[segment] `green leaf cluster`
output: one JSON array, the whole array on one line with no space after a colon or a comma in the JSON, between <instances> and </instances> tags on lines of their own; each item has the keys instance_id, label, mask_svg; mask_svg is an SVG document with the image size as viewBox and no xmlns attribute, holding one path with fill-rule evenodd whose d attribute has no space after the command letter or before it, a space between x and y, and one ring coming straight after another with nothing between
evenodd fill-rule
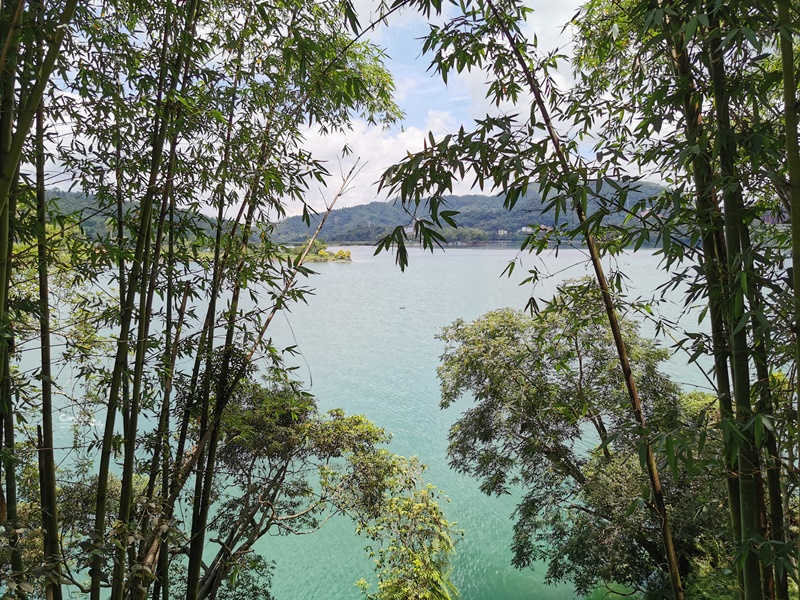
<instances>
[{"instance_id":1,"label":"green leaf cluster","mask_svg":"<svg viewBox=\"0 0 800 600\"><path fill-rule=\"evenodd\" d=\"M632 428L626 418L628 397L597 288L587 280L565 283L551 302L536 316L508 309L491 312L470 323L456 321L439 334L445 345L439 369L443 408L465 401L469 403L451 430L448 450L452 468L477 478L485 494L522 494L514 515L514 565L527 568L546 560L548 582L571 582L581 596L602 585L622 584L655 599L669 593L658 542L659 520L650 507L649 483L639 463L641 432ZM713 458L719 447L718 432L709 426L709 396L685 396L660 370L668 352L640 336L635 320L624 318L621 322L650 427L644 435L673 449L662 454L663 478L676 544L684 559L682 575L690 580L704 580L709 569L718 575L731 552L732 542L725 528L725 503L720 464ZM700 434L715 438L696 451Z\"/></svg>"}]
</instances>

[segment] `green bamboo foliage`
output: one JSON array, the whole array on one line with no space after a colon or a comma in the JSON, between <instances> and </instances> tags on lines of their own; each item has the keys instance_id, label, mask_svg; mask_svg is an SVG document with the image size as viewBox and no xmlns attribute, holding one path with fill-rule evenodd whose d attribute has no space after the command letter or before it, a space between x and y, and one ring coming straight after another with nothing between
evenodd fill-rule
<instances>
[{"instance_id":1,"label":"green bamboo foliage","mask_svg":"<svg viewBox=\"0 0 800 600\"><path fill-rule=\"evenodd\" d=\"M266 332L279 310L304 296L296 276L309 273L301 258L288 260L270 241L267 220L282 216L288 198L304 204L309 187L329 176L324 166L302 147L303 130L310 122L325 132L346 129L354 114L373 122L392 123L400 114L391 99L392 85L377 48L349 37L341 27L351 6L286 2L267 12L261 3L107 3L89 6L66 0L62 6L47 6L44 28L34 28L25 2L4 5L0 134L1 239L7 258L0 262L0 324L9 331L8 289L22 267L11 263L14 219L35 233L38 256L43 421L39 436L39 494L42 510L43 551L53 577L46 581L23 558L13 533L11 567L20 597L40 583L50 598L60 598L62 588L100 598L214 597L260 538L280 523L257 502L239 516L240 527L220 535L225 542L210 565L202 564L211 544L208 532L222 527L210 517L219 460L235 471L224 430L237 425L228 413L262 393L289 404L261 416L268 422L286 411L301 411L305 420L289 419L299 442L266 490L264 499L277 505L289 491L284 486L288 473L318 473L315 463L331 463L324 497L295 497L310 504L303 516L325 508L363 515L354 487L345 503L337 500L355 481L354 465L341 470L341 453L372 461L386 460L376 445L386 438L376 427L360 421L317 415L311 400L288 375ZM57 157L81 189L95 196L97 210L109 218L109 229L81 234L73 224L55 234L46 202L44 149L59 135ZM59 409L56 390L89 414L95 410L105 418L97 440L78 430L74 444L86 457L76 466L78 485L61 479L55 463L52 415ZM19 470L15 466L17 417L24 417L9 380L10 351L4 347L2 357L3 524L16 533ZM16 210L13 195L26 143L36 147L36 220ZM50 308L55 296L48 269L54 262L71 264L71 306ZM73 359L80 388L59 389L52 365ZM198 500L190 527L184 530L174 517L186 510L187 491L195 483ZM248 381L259 362L276 384L266 392ZM20 31L27 26L49 43L40 56ZM241 302L246 283L263 294L260 309ZM67 351L51 351L50 330L67 331ZM411 473L396 494L411 494L421 480ZM453 545L448 543L438 555L432 569L444 568ZM35 138L27 135L36 107L40 110ZM202 215L209 202L218 213L215 221ZM440 519L442 539L450 540L449 523ZM437 582L450 591L446 574L435 572ZM46 111L41 100L48 85L52 86ZM110 280L115 292L96 291Z\"/></svg>"},{"instance_id":2,"label":"green bamboo foliage","mask_svg":"<svg viewBox=\"0 0 800 600\"><path fill-rule=\"evenodd\" d=\"M585 239L610 326L630 399L634 419L642 431L647 431L644 415L626 346L621 330L613 296L605 274L600 255L593 235L587 230ZM662 539L671 581L673 598L681 600L684 596L677 556L669 522L657 464L652 447L648 439L643 435L641 442L645 447L647 471L661 528ZM536 105L545 123L559 163L562 177L569 178L574 169L570 165L567 158L560 145L560 139L550 118L549 111L538 83L519 50L519 40L513 37L507 25L503 30L511 46L515 48L519 66L525 73L529 88L534 95ZM576 199L573 204L581 225L586 224L586 216L581 202ZM497 20L502 23L499 13L490 0L487 0Z\"/></svg>"},{"instance_id":3,"label":"green bamboo foliage","mask_svg":"<svg viewBox=\"0 0 800 600\"><path fill-rule=\"evenodd\" d=\"M555 60L547 56L531 63L540 69L548 97L530 100L535 109L548 102L554 118L566 123L571 135L552 135L548 116L532 124L526 116L499 114L477 121L474 130L426 140L426 149L386 172L383 183L402 197L415 212L416 233L427 248L443 241L437 226L458 220L444 198L456 177L474 176L475 185L504 191L509 208L537 181L550 209L561 215L574 202L585 215L581 226L534 234L522 245L540 251L564 239L606 238L606 252L656 242L663 247L666 268L675 270L670 287L689 281L686 304L707 303L711 333L687 331L679 343L695 357L710 355L721 417L718 433L725 442L718 457L726 472L732 536L739 551L734 563L744 598L785 598L797 565L785 556L786 509L797 510L791 495L797 484L781 474L796 452L783 397L773 394L774 374L793 374L796 341L784 318L794 304L783 291L787 237L770 223L788 204L789 183L784 183L784 126L775 116L781 84L794 91L792 78L782 84L770 54L774 5L749 6L691 3L593 0L582 7L573 24L579 29L574 89L562 94L546 73ZM492 77L487 96L496 102L520 102L526 75L520 61L508 57L526 45L522 37L508 37L502 48L478 24L490 18L512 28L526 18L527 8L507 3L480 8L470 3L465 17L432 29L423 46L441 77L485 64ZM625 199L637 183L623 179L631 164L667 180L671 187L661 196L633 204ZM628 215L625 226L604 226L604 214L621 211ZM797 17L782 4L785 42ZM403 244L405 232L398 228L382 245ZM585 158L587 139L595 142L596 161ZM577 158L565 166L563 153ZM461 40L458 27L472 35ZM666 462L675 451L666 446ZM421 11L434 9L421 2Z\"/></svg>"},{"instance_id":4,"label":"green bamboo foliage","mask_svg":"<svg viewBox=\"0 0 800 600\"><path fill-rule=\"evenodd\" d=\"M797 217L800 213L800 148L798 144L798 117L795 68L793 22L790 10L791 6L784 2L777 2L777 20L783 80L783 116L785 124L786 155L791 213L791 251L793 271L793 319L795 332L800 331L800 221ZM796 385L795 396L797 404L795 427L794 457L800 456L800 377L795 376ZM795 365L800 364L800 337L796 336L795 349ZM798 550L795 557L796 564L800 566L800 540L798 540Z\"/></svg>"},{"instance_id":5,"label":"green bamboo foliage","mask_svg":"<svg viewBox=\"0 0 800 600\"><path fill-rule=\"evenodd\" d=\"M487 148L485 130L468 135L448 136L438 143L431 137L431 147L384 173L383 184L392 192L399 192L404 203L419 205L422 198L429 195L433 226L445 221L450 224L455 214L439 210L442 194L450 187L455 173L462 175L468 168L475 173L477 186L483 187L487 181L506 195L506 205L510 209L532 184L537 184L545 195L552 188L557 189L564 207L577 213L579 224L576 233L586 244L615 342L631 405L632 420L643 432L647 432L644 414L624 340L620 331L614 297L605 275L592 227L586 216L586 186L579 164L571 159L571 148L564 147L551 117L552 103L542 91L550 86L550 81L542 82L527 55L529 45L518 29L526 10L517 6L499 8L489 0L485 5L467 9L463 17L456 18L443 28L436 28L426 41L425 50L435 52L434 66L446 82L449 69L478 68L482 63L484 53L495 57L494 79L489 92L497 103L505 99L516 100L521 87L515 80L523 80L526 91L532 95L531 120L526 124L532 139L513 139L511 119L487 119L489 129L496 128L505 131L497 148ZM644 450L644 465L649 477L674 598L683 598L683 587L655 455L645 433L641 440ZM430 247L441 235L423 221L417 232L424 245ZM382 246L398 245L398 259L403 261L404 232L398 230L382 242ZM460 36L462 26L466 28L469 37L484 40L480 50L471 47ZM538 127L546 132L546 143L534 143L533 130ZM526 173L525 160L530 160L532 155L538 155L542 163ZM492 45L492 36L505 37L507 51ZM500 156L517 155L517 165L504 165ZM513 152L503 146L504 139L519 145ZM488 156L490 151L497 154L498 163ZM432 10L426 3L420 3L421 10Z\"/></svg>"},{"instance_id":6,"label":"green bamboo foliage","mask_svg":"<svg viewBox=\"0 0 800 600\"><path fill-rule=\"evenodd\" d=\"M679 227L685 232L699 232L690 241L703 239L704 261L716 254L719 264L733 269L733 281L737 287L721 295L717 269L705 268L702 285L709 302L714 349L717 387L724 415L728 372L720 367L733 337L738 336L740 397L739 423L724 419L722 431L730 447L740 447L740 439L756 451L751 454L754 489L749 492L748 533L742 552L753 580L763 579L760 588L750 583L748 592L759 597L786 597L788 590L787 574L793 570L784 557L785 507L790 505L792 482L781 479L781 466L792 454L791 444L786 446L785 428L762 427L785 417L784 407L772 407L776 400L769 387L772 374L791 368L782 347L786 339L781 321L784 310L768 291L781 276L783 243L780 232L770 229L775 237L764 242L763 204L769 196L781 200L789 186L780 181L784 142L777 139L775 123L766 123L761 115L776 105L776 87L759 76L774 77L774 66L767 54L757 55L768 42L769 25L733 7L700 4L671 10L660 26L686 42L671 49L677 76L674 86L690 91L689 81L696 85L695 94L705 93L716 101L705 106L705 116L685 102L686 138L692 151L680 153L669 150L673 138L667 133L665 143L653 143L653 150L638 155L670 169L669 164L689 164L698 197L697 221L679 211L676 193L669 199L672 209L657 203L655 210L663 210L660 227ZM641 106L658 106L642 130L658 134L662 123L670 117L667 84L632 94L645 99ZM722 220L717 202L727 199L726 217L740 210L729 225L738 227L739 240L727 251L717 224ZM629 12L618 28L657 26L660 16L642 9ZM622 55L633 56L637 48L623 32L613 43ZM733 502L740 494L730 487L731 510L737 543L742 539L736 520L743 515ZM765 542L773 554L756 568L752 549L758 546L763 561ZM656 65L661 36L643 47L654 52L650 65ZM699 163L704 147L714 150L714 159L705 165ZM667 256L679 257L684 251L673 243L666 252ZM743 379L752 368L759 382L750 386ZM721 60L735 62L735 70L726 74ZM765 502L760 479L766 479L770 498ZM726 324L720 329L719 311L715 317L714 299ZM742 189L748 194L745 210L741 210ZM757 394L760 400L752 411L750 396ZM763 72L752 66L759 60L766 62ZM708 190L708 202L701 203L703 189ZM697 175L707 173L705 183Z\"/></svg>"},{"instance_id":7,"label":"green bamboo foliage","mask_svg":"<svg viewBox=\"0 0 800 600\"><path fill-rule=\"evenodd\" d=\"M0 201L4 207L9 201L9 196L15 176L21 160L23 149L35 117L36 111L40 103L60 53L64 38L77 8L78 0L69 0L65 3L57 20L49 26L53 32L48 38L48 48L41 65L36 71L33 80L22 82L23 86L29 88L24 105L18 107L14 106L15 59L14 55L18 46L19 19L16 15L22 12L25 3L21 0L15 7L14 15L10 18L6 15L2 22L10 26L3 31L4 49L0 62L7 76L4 80L8 87L4 88L3 101L7 103L10 110L7 118L12 120L16 117L13 134L9 131L6 135L5 145L0 156L2 160L0 167Z\"/></svg>"},{"instance_id":8,"label":"green bamboo foliage","mask_svg":"<svg viewBox=\"0 0 800 600\"><path fill-rule=\"evenodd\" d=\"M153 222L155 200L161 195L157 191L166 184L161 182L161 171L166 152L166 146L170 124L180 116L161 102L183 87L181 76L185 70L185 56L192 51L189 42L196 27L196 17L201 5L197 0L189 5L177 40L172 39L166 30L162 50L166 63L171 65L167 86L156 104L156 113L162 113L161 120L156 122L156 133L153 140L150 176L145 197L141 203L140 210L141 217L134 268L131 275L128 302L131 309L126 309L122 316L132 314L133 291L138 287L139 296L138 319L138 330L135 337L134 367L130 406L124 407L123 419L126 423L125 437L126 441L121 493L119 520L125 528L121 534L128 540L133 492L134 462L137 447L138 421L142 399L145 364L150 328L155 281L150 272L159 262L165 215L165 211L160 211L157 222ZM112 592L112 599L122 600L125 584L125 564L127 552L124 543L116 552ZM174 58L168 55L167 48L173 44L177 50ZM114 372L114 378L122 378L122 369ZM167 15L173 10L168 4ZM140 261L142 266L136 271L136 266Z\"/></svg>"},{"instance_id":9,"label":"green bamboo foliage","mask_svg":"<svg viewBox=\"0 0 800 600\"><path fill-rule=\"evenodd\" d=\"M170 114L165 108L164 97L175 91L179 84L178 75L183 67L184 45L176 44L177 54L174 58L166 56L166 49L173 41L169 30L171 6L168 2L166 13L167 17L162 46L164 58L160 72L155 111L162 113L155 122L150 159L149 179L144 197L141 202L139 228L125 302L122 307L118 347L111 382L97 490L97 501L95 507L95 535L98 540L104 539L108 480L117 408L126 368L130 337L133 331L134 307L137 291L139 295L138 326L133 337L135 350L133 388L130 399L122 405L123 435L126 440L119 513L119 519L122 529L117 534L127 541L132 499L132 485L135 453L137 441L141 387L149 325L148 288L150 261L150 251L152 247L152 223L153 207L159 183ZM125 576L125 542L116 553L113 580L112 599L122 598ZM93 563L92 588L92 600L100 600L101 564L99 554ZM187 11L185 27L193 28L193 10ZM169 78L169 66L174 60L175 65Z\"/></svg>"},{"instance_id":10,"label":"green bamboo foliage","mask_svg":"<svg viewBox=\"0 0 800 600\"><path fill-rule=\"evenodd\" d=\"M10 356L13 324L9 322L8 311L9 288L13 272L11 261L13 236L10 227L23 148L41 104L44 91L63 42L66 28L73 16L78 2L66 2L55 22L39 22L37 39L48 38L47 54L38 53L35 70L27 69L24 61L33 57L38 43L30 41L21 53L21 33L26 20L40 11L37 4L28 15L25 11L25 1L0 6L0 38L3 44L0 59L0 107L2 111L0 118L0 240L3 244L4 259L0 264L0 328L4 332L0 344L0 415L2 422L4 456L3 467L5 488L2 497L0 516L3 525L10 527L11 557L11 568L19 577L23 572L22 556L17 546L18 515L15 452L15 428L17 419L10 380ZM55 563L54 572L58 574L59 554L56 535L54 503L54 483L52 475L52 423L48 417L45 421L42 441L44 474L41 487L50 491L44 504L47 533L46 556ZM27 582L11 580L9 586L13 584L20 595L24 596ZM49 597L60 597L58 585L50 585L48 592ZM20 55L24 63L20 68Z\"/></svg>"},{"instance_id":11,"label":"green bamboo foliage","mask_svg":"<svg viewBox=\"0 0 800 600\"><path fill-rule=\"evenodd\" d=\"M16 73L18 24L28 17L21 2L9 10L6 50L1 58L7 72L4 102L19 102L18 121L4 121L3 170L26 138L25 106L38 106L54 64L60 64L49 117L68 122L72 132L58 145L59 159L114 225L71 247L77 289L91 288L116 272L117 299L91 294L78 301L75 328L96 329L88 338L102 344L80 349L84 396L75 399L85 411L98 410L106 417L94 456L84 432L77 433L76 445L89 449L87 483L94 492L92 515L60 515L55 498L80 492L71 488L55 491L58 476L53 461L51 371L43 368L43 407L49 418L42 427L40 468L45 550L57 573L47 594L57 598L59 577L94 598L175 597L169 579L188 567L185 594L196 599L215 596L240 555L228 551L238 545L244 553L276 523L270 517L259 530L232 532L208 572L201 559L209 544L211 496L229 398L253 373L258 359L273 377L289 380L265 333L276 312L304 295L295 278L308 272L300 260L287 262L265 236L254 243L256 231L269 233L262 222L282 215L287 198L302 202L311 182L323 182L328 174L323 165L302 148L302 130L309 121L327 132L346 128L354 113L372 122L393 122L400 114L391 100L392 81L380 65L381 54L370 45L350 39L341 28L345 10L333 1L325 8L300 2L282 4L274 14L253 2L206 5L197 0L179 10L174 3L114 3L82 7L69 27L76 3L66 2L60 30L41 61L43 79L18 84ZM50 365L47 257L65 258L65 247L54 250L43 229L39 232L42 363ZM17 444L10 386L6 376L2 440L10 458ZM4 521L15 522L17 472L10 462L4 466ZM183 531L174 518L194 481L199 494L191 529ZM245 283L263 288L271 309L243 308L239 301ZM38 212L41 227L49 221L44 198L44 162L38 160ZM63 558L52 548L59 529L73 542ZM201 209L209 200L218 213L206 231ZM215 371L219 328L224 328L222 373ZM1 263L5 298L13 272L7 259ZM87 358L111 341L114 351L103 360ZM285 493L282 476L271 485L274 502ZM192 324L198 303L209 308L199 327ZM23 578L26 566L17 551L11 569ZM11 223L16 212L12 201L6 200L4 222ZM38 149L42 150L46 114L41 112ZM171 436L174 414L179 415L177 446ZM244 359L233 360L232 348L244 348ZM69 32L63 56L55 45ZM76 526L75 518L94 521L92 527ZM189 562L174 551L186 544ZM163 323L164 337L151 335ZM142 423L157 423L152 434ZM9 225L0 230L11 241ZM200 385L187 385L186 374ZM193 398L190 389L206 390Z\"/></svg>"},{"instance_id":12,"label":"green bamboo foliage","mask_svg":"<svg viewBox=\"0 0 800 600\"><path fill-rule=\"evenodd\" d=\"M744 556L743 567L743 591L746 599L759 597L762 593L761 567L754 547L749 545L761 535L759 497L763 497L756 477L758 466L754 436L748 424L753 415L750 397L750 364L746 325L745 300L743 276L741 224L744 218L743 203L735 169L736 148L730 123L729 104L724 60L718 39L711 42L710 64L720 145L719 156L721 175L724 181L722 192L724 206L728 280L728 318L732 328L731 341L731 364L733 375L733 392L737 421L743 438L738 442L737 460L739 479L741 530Z\"/></svg>"},{"instance_id":13,"label":"green bamboo foliage","mask_svg":"<svg viewBox=\"0 0 800 600\"><path fill-rule=\"evenodd\" d=\"M722 277L727 263L721 227L721 214L715 202L710 148L705 148L694 155L691 162L691 170L696 196L696 215L703 232L701 258L707 283L714 373L721 416L724 422L731 422L734 416L729 373L729 354L727 340L728 322L724 315ZM682 83L683 100L682 105L687 141L699 148L705 143L702 94L695 84L684 36L678 34L672 38L672 53L676 75ZM741 542L741 520L739 490L739 480L731 457L734 452L730 433L727 429L724 433L725 441L725 464L732 531L737 544Z\"/></svg>"},{"instance_id":14,"label":"green bamboo foliage","mask_svg":"<svg viewBox=\"0 0 800 600\"><path fill-rule=\"evenodd\" d=\"M331 469L304 516L326 506L375 517L352 487L354 462L336 472L325 449L332 438L351 455L384 439L374 427L338 414L323 417L289 377L267 333L277 311L305 294L295 280L308 269L270 244L267 221L283 214L288 199L303 203L310 187L329 173L302 145L302 131L309 123L329 132L345 128L354 113L377 123L398 117L379 51L344 34L343 22L358 30L352 5L288 1L266 8L258 2L107 2L95 7L64 0L46 5L40 28L34 26L41 7L21 2L3 3L0 24L0 243L6 258L0 262L0 410L3 453L0 520L11 529L11 566L20 596L34 582L15 537L25 488L13 456L21 450L19 418L30 414L11 379L12 345L20 329L12 289L24 259L12 251L14 241L31 238L37 246L37 334L41 340L41 424L38 467L43 551L56 577L44 588L49 598L77 588L94 598L212 598L224 588L229 573L265 533L282 524L256 503L239 506L214 494L221 473L261 488L265 504L280 503L292 469L308 472L315 460ZM455 174L474 174L479 185L506 191L508 207L537 185L556 212L577 211L578 226L526 241L526 247L544 249L557 234L586 241L625 377L675 597L683 597L681 557L672 542L658 469L676 468L675 453L660 445L670 434L649 435L618 316L617 280L607 280L600 258L623 244L659 240L669 264L698 260L675 278L695 277L686 303L707 303L711 334L691 333L684 344L699 355L711 348L721 419L719 464L724 465L744 598L786 598L797 565L779 555L793 511L796 485L785 466L800 453L783 398L769 387L773 374L788 373L800 347L784 322L800 323L797 300L780 291L785 244L779 234L764 240L763 206L784 192L794 211L800 188L792 33L796 17L790 5L777 5L782 58L776 62L756 54L774 44L775 5L758 4L758 10L718 4L591 0L577 20L585 19L573 97L561 94L548 74L553 59L539 59L518 28L529 10L514 3L465 4L468 15L433 30L424 44L441 76L479 64L489 65L493 101L528 102L530 116L496 115L442 140L428 139L426 149L384 179L419 210L416 229L427 248L441 241L436 225L456 221L441 200ZM80 483L93 491L89 500L59 477L53 452L54 368L79 353L77 404L106 418L97 440L79 431L75 444L86 452ZM106 230L54 239L44 193L44 148L64 129L57 157L110 222ZM626 189L615 170L632 161L672 176L672 190L631 210L628 226L611 232L602 215L625 205ZM61 354L48 341L61 328L47 261L71 264L74 287L82 292L112 281L112 296L92 292L71 304L77 317L67 323L82 341ZM244 415L257 415L260 424L285 436L287 461L280 463L253 440ZM237 470L233 450L254 455L271 469L265 480ZM20 165L36 166L35 217L16 207L28 190ZM442 575L449 549L426 576L445 598L453 590ZM404 559L386 553L388 587L406 590L394 577ZM586 159L579 137L594 138L605 163ZM251 383L256 363L274 378L268 388ZM454 30L474 31L482 22L492 25L467 43ZM95 508L86 515L60 506L57 500ZM235 516L226 524L211 516L223 508ZM556 123L570 123L575 138L561 136ZM449 526L434 509L429 515L446 534ZM251 308L245 294L256 289L263 295ZM439 7L422 1L415 6L428 14ZM406 240L400 227L386 245ZM613 456L614 440L605 440L604 456ZM405 488L409 502L427 495ZM792 258L800 251L794 232Z\"/></svg>"}]
</instances>

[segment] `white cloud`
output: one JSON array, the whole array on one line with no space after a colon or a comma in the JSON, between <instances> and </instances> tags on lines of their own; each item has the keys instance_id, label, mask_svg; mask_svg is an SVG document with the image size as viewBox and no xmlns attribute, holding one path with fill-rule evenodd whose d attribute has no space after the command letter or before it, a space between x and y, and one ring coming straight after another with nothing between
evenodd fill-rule
<instances>
[{"instance_id":1,"label":"white cloud","mask_svg":"<svg viewBox=\"0 0 800 600\"><path fill-rule=\"evenodd\" d=\"M414 96L420 89L419 82L412 76L407 76L395 80L395 85L396 87L394 96L395 100L399 105L407 101L413 101Z\"/></svg>"},{"instance_id":2,"label":"white cloud","mask_svg":"<svg viewBox=\"0 0 800 600\"><path fill-rule=\"evenodd\" d=\"M311 130L306 131L306 147L319 159L327 161L327 167L332 174L327 189L314 190L305 201L316 210L321 210L332 201L345 176L354 165L358 164L358 173L343 196L337 200L336 207L341 208L386 199L386 192L379 193L377 183L381 175L389 166L402 160L406 153L420 151L430 131L437 137L456 131L460 125L450 112L442 110L429 110L427 119L422 127L415 127L383 129L378 127L371 127L361 120L355 122L351 131L322 136ZM469 193L469 185L463 184L455 189L455 193ZM353 152L348 156L342 158L341 151L346 143ZM297 214L300 210L299 206L290 207L289 214Z\"/></svg>"},{"instance_id":3,"label":"white cloud","mask_svg":"<svg viewBox=\"0 0 800 600\"><path fill-rule=\"evenodd\" d=\"M442 110L428 110L428 120L426 126L426 130L431 131L436 135L451 133L458 129L459 125L455 120L450 112Z\"/></svg>"},{"instance_id":4,"label":"white cloud","mask_svg":"<svg viewBox=\"0 0 800 600\"><path fill-rule=\"evenodd\" d=\"M548 52L557 48L563 49L571 42L569 28L564 31L564 27L573 17L584 0L560 0L556 2L546 0L531 3L534 11L522 28L525 35L532 41L534 34L537 38L540 50Z\"/></svg>"},{"instance_id":5,"label":"white cloud","mask_svg":"<svg viewBox=\"0 0 800 600\"><path fill-rule=\"evenodd\" d=\"M386 48L390 58L386 63L396 80L396 101L408 115L404 128L383 129L370 127L361 121L354 121L352 131L321 137L313 129L306 132L307 140L306 147L321 159L327 160L329 170L333 173L327 189L315 190L306 201L317 210L324 208L341 184L342 177L358 159L363 166L346 193L337 202L337 207L351 206L385 198L385 194L379 197L376 182L387 167L403 158L407 154L421 149L429 131L439 136L456 131L462 123L468 126L471 120L490 114L529 111L530 97L523 97L517 106L506 104L497 107L486 97L487 75L481 71L450 74L446 87L439 77L428 72L429 59L421 56L422 43L418 38L426 33L428 26L424 17L412 10L405 10L392 15L389 27L381 26L370 32L369 40ZM536 34L541 52L548 52L558 47L565 48L570 42L570 30L562 31L575 13L582 0L561 0L557 2L537 0L530 2L534 12L523 26L523 32L531 41ZM368 24L371 15L375 15L378 4L373 0L354 0L363 25ZM572 81L566 64L555 76L558 85L568 86ZM470 183L463 183L454 192L470 193ZM353 150L350 156L341 158L341 150L346 144ZM300 207L291 207L289 213L298 211ZM436 19L439 24L444 16Z\"/></svg>"}]
</instances>

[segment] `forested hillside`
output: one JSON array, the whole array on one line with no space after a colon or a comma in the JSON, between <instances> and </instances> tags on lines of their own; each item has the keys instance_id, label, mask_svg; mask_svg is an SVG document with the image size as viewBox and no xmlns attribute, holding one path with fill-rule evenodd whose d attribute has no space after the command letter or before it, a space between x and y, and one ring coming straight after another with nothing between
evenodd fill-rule
<instances>
[{"instance_id":1,"label":"forested hillside","mask_svg":"<svg viewBox=\"0 0 800 600\"><path fill-rule=\"evenodd\" d=\"M446 197L447 209L457 211L458 228L444 226L444 235L449 243L474 243L505 240L523 241L532 228L553 228L557 223L572 228L577 222L573 212L561 213L557 221L554 209L543 210L541 196L537 193L532 193L519 201L510 211L503 207L503 198L498 196L472 195ZM410 224L412 217L395 201L377 202L331 210L319 235L329 243L374 243L391 232L396 226ZM80 193L53 189L46 194L54 214L69 215L79 223L88 236L101 238L110 235L116 215L116 206L99 206L92 198ZM628 194L624 209L609 214L603 221L608 225L621 225L629 214L642 211L648 200L656 197L666 189L658 184L640 182ZM295 244L306 241L316 229L321 216L313 213L308 226L300 216L289 217L274 225L272 240L279 243ZM177 209L178 215L183 219L190 219L209 236L214 231L214 219L203 214ZM137 203L123 203L123 214L128 214L137 207ZM594 201L588 213L593 214L600 204ZM135 226L135 219L131 217L130 224ZM612 190L606 187L605 193L611 194Z\"/></svg>"},{"instance_id":2,"label":"forested hillside","mask_svg":"<svg viewBox=\"0 0 800 600\"><path fill-rule=\"evenodd\" d=\"M116 234L118 211L122 216L122 222L128 230L137 227L137 209L140 203L133 201L123 201L120 206L98 203L94 197L79 192L69 191L53 188L45 192L52 218L69 217L70 222L78 225L89 238L101 240ZM215 229L215 218L196 211L176 208L176 219L184 224L188 230L195 227L204 234L192 237L196 239L213 237ZM226 230L230 230L231 224L224 221Z\"/></svg>"},{"instance_id":3,"label":"forested hillside","mask_svg":"<svg viewBox=\"0 0 800 600\"><path fill-rule=\"evenodd\" d=\"M450 242L468 243L495 240L523 240L532 228L553 227L556 223L555 209L543 210L541 196L537 193L530 193L509 210L504 209L504 197L480 195L446 196L446 210L458 211L456 218L459 228L445 227L444 236ZM322 227L321 236L327 241L333 243L374 243L399 225L409 224L412 218L397 201L386 201L333 210ZM664 190L663 186L641 181L628 194L624 209L611 214L604 221L610 225L620 225L631 211L641 210L639 203L644 199L656 196ZM312 217L310 225L306 225L298 215L281 221L275 228L275 239L284 243L295 243L303 241L316 229L319 217ZM576 223L576 218L572 212L559 214L558 223L573 227ZM613 193L613 189L606 185L602 192L610 197ZM600 204L595 201L589 210L589 214L594 213Z\"/></svg>"}]
</instances>

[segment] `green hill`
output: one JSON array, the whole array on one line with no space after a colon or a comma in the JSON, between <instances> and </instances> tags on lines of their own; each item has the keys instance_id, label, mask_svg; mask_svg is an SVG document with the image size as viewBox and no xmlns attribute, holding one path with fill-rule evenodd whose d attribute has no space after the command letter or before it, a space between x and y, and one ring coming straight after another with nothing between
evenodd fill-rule
<instances>
[{"instance_id":1,"label":"green hill","mask_svg":"<svg viewBox=\"0 0 800 600\"><path fill-rule=\"evenodd\" d=\"M84 232L91 238L103 238L109 234L114 235L111 229L111 224L117 215L117 208L114 204L104 206L97 202L95 198L79 192L64 191L56 188L46 191L45 195L49 203L51 216L59 215L70 216L79 222ZM176 220L200 236L202 231L208 236L214 236L216 219L181 209L176 209ZM122 206L123 220L128 230L135 230L138 226L138 203L125 201Z\"/></svg>"},{"instance_id":2,"label":"green hill","mask_svg":"<svg viewBox=\"0 0 800 600\"><path fill-rule=\"evenodd\" d=\"M466 243L499 240L519 240L526 235L527 229L541 226L552 227L555 223L555 214L551 211L543 212L541 208L541 196L537 193L531 193L518 202L512 210L506 210L500 197L479 195L451 196L446 199L448 209L457 211L458 230L449 229L444 233L448 241ZM410 218L397 201L379 202L333 210L322 229L321 237L330 243L374 243L399 225L410 223ZM310 228L298 217L291 217L277 224L275 231L275 240L281 243L296 243L304 241L318 225L319 217L312 217ZM637 190L629 192L626 207L630 207L643 198L659 194L665 188L657 184L639 182ZM606 222L613 224L622 223L624 212L606 216ZM576 217L571 213L559 215L559 223L575 224Z\"/></svg>"},{"instance_id":3,"label":"green hill","mask_svg":"<svg viewBox=\"0 0 800 600\"><path fill-rule=\"evenodd\" d=\"M476 243L507 240L521 240L533 228L554 226L556 219L553 211L542 212L541 199L539 193L531 193L518 201L513 210L505 210L501 197L480 195L451 196L446 199L447 209L457 211L458 229L447 228L444 232L447 241L457 243ZM397 201L372 203L333 210L326 221L320 237L331 244L372 244L389 233L397 226L410 224L411 218ZM116 207L99 207L92 198L80 193L54 189L46 193L51 202L51 210L66 215L73 215L80 219L83 228L90 237L102 237L108 233L108 219L116 214ZM310 227L299 216L287 218L275 225L274 240L279 243L294 244L304 242L316 228L321 217L312 215ZM638 183L638 189L629 192L625 208L629 208L643 198L656 195L665 190L663 186L650 183ZM191 220L191 225L212 235L214 219L179 210L178 218L183 221ZM625 216L623 212L605 216L605 223L620 224ZM575 213L559 214L559 223L576 224ZM126 214L135 213L136 203L125 202L123 210ZM592 206L598 206L590 203L589 214L593 212ZM136 227L135 220L129 226ZM609 196L613 190L608 187Z\"/></svg>"}]
</instances>

